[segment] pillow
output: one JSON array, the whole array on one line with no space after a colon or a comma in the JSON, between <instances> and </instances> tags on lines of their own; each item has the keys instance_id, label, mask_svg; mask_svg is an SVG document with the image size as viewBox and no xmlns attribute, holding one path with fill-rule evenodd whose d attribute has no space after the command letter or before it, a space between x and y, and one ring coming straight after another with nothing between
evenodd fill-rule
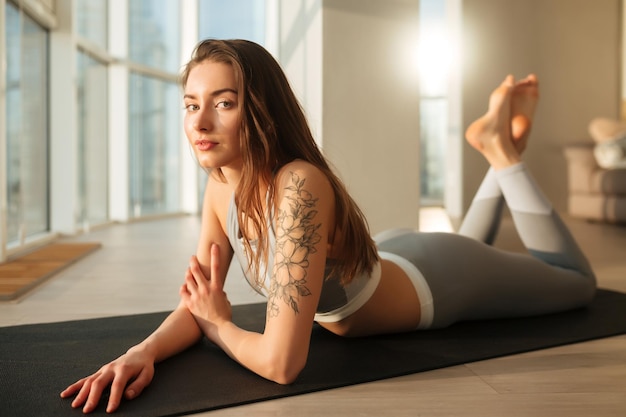
<instances>
[{"instance_id":1,"label":"pillow","mask_svg":"<svg viewBox=\"0 0 626 417\"><path fill-rule=\"evenodd\" d=\"M594 156L599 166L606 169L613 169L626 168L626 135L612 140L609 140L598 143L594 146Z\"/></svg>"}]
</instances>

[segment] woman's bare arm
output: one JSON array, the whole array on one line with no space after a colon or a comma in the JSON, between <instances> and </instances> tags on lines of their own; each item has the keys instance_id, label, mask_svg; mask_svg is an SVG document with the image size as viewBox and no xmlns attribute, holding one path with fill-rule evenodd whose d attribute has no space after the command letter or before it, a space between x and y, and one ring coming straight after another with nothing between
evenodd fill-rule
<instances>
[{"instance_id":1,"label":"woman's bare arm","mask_svg":"<svg viewBox=\"0 0 626 417\"><path fill-rule=\"evenodd\" d=\"M282 169L277 178L277 205L275 231L278 238L269 292L266 324L264 333L249 332L238 327L231 321L229 306L223 292L223 282L206 278L192 260L186 282L189 292L181 291L181 295L204 333L211 340L218 345L232 358L250 370L270 380L283 384L293 382L307 361L311 331L324 277L328 236L330 225L334 220L334 196L331 186L322 173L311 165L303 162L295 162ZM222 268L217 261L211 264L210 276L222 276L216 272ZM212 248L216 253L221 249L216 245ZM213 254L212 259L220 259Z\"/></svg>"}]
</instances>

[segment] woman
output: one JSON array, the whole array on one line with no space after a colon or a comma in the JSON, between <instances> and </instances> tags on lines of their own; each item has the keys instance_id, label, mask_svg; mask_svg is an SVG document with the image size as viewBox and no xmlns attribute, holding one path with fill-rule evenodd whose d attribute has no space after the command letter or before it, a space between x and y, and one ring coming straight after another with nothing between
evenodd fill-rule
<instances>
[{"instance_id":1,"label":"woman","mask_svg":"<svg viewBox=\"0 0 626 417\"><path fill-rule=\"evenodd\" d=\"M105 388L111 387L107 411L116 411L122 396L130 400L140 394L153 378L154 364L184 350L204 336L222 348L233 359L259 375L282 384L292 383L305 365L314 321L334 333L350 337L446 326L457 321L542 314L583 306L591 300L596 289L593 272L572 238L521 162L538 96L538 83L534 74L516 83L511 75L492 93L487 113L470 126L466 135L470 144L485 156L491 167L472 204L459 234L419 233L403 230L383 233L375 243L369 236L364 217L316 146L302 111L278 63L262 48L252 42L207 40L198 45L182 76L186 114L185 132L200 165L210 171L203 204L202 228L196 255L191 258L180 293L181 303L151 336L90 376L70 385L60 396L76 396L71 405L87 412L94 410ZM266 327L262 334L242 330L231 321L231 306L222 288L232 256L239 258L249 283L267 297ZM531 255L508 253L488 246L498 224L504 199L511 210L516 226Z\"/></svg>"}]
</instances>

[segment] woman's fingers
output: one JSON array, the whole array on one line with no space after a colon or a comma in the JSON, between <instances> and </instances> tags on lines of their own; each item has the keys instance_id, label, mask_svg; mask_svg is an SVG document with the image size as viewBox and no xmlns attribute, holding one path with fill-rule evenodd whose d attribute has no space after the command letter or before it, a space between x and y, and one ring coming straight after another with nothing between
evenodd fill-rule
<instances>
[{"instance_id":1,"label":"woman's fingers","mask_svg":"<svg viewBox=\"0 0 626 417\"><path fill-rule=\"evenodd\" d=\"M186 284L182 284L180 289L179 291L179 295L182 297L187 297L189 296L189 292Z\"/></svg>"},{"instance_id":2,"label":"woman's fingers","mask_svg":"<svg viewBox=\"0 0 626 417\"><path fill-rule=\"evenodd\" d=\"M121 402L123 395L128 399L136 398L151 381L154 373L154 369L149 367L144 367L140 370L133 366L122 366L115 367L107 366L91 376L82 379L71 385L61 393L61 397L66 398L78 392L71 404L73 408L82 408L83 413L89 413L95 410L101 401L103 392L110 386L110 392L106 408L107 414L117 410ZM137 375L134 374L138 371ZM131 384L128 383L132 380Z\"/></svg>"},{"instance_id":3,"label":"woman's fingers","mask_svg":"<svg viewBox=\"0 0 626 417\"><path fill-rule=\"evenodd\" d=\"M213 286L216 286L222 288L224 284L224 281L220 273L220 250L218 245L214 243L210 248L210 265L209 276L207 277L204 273L196 256L191 256L186 274L186 283L198 286L202 286L208 282Z\"/></svg>"},{"instance_id":4,"label":"woman's fingers","mask_svg":"<svg viewBox=\"0 0 626 417\"><path fill-rule=\"evenodd\" d=\"M219 272L220 267L219 246L216 244L212 244L210 250L211 256L210 273L212 278L211 282L213 286L219 288L220 290L223 289L224 284L224 280L220 278L222 276Z\"/></svg>"},{"instance_id":5,"label":"woman's fingers","mask_svg":"<svg viewBox=\"0 0 626 417\"><path fill-rule=\"evenodd\" d=\"M154 374L154 370L150 369L144 368L132 383L128 385L124 393L125 397L130 400L140 395L144 388L148 386L151 382L153 378Z\"/></svg>"},{"instance_id":6,"label":"woman's fingers","mask_svg":"<svg viewBox=\"0 0 626 417\"><path fill-rule=\"evenodd\" d=\"M128 384L129 380L135 375L121 374L116 375L111 385L111 390L106 410L108 414L116 411L120 404L123 396L127 399L132 399L138 396L143 390L152 381L153 371L149 368L143 368L133 381L132 383Z\"/></svg>"},{"instance_id":7,"label":"woman's fingers","mask_svg":"<svg viewBox=\"0 0 626 417\"><path fill-rule=\"evenodd\" d=\"M61 398L67 398L73 395L81 389L85 382L86 378L84 378L80 380L69 386L64 390L60 393Z\"/></svg>"},{"instance_id":8,"label":"woman's fingers","mask_svg":"<svg viewBox=\"0 0 626 417\"><path fill-rule=\"evenodd\" d=\"M81 384L80 389L71 404L72 408L77 408L84 405L89 395L91 385L91 381L92 377L88 377L81 380Z\"/></svg>"},{"instance_id":9,"label":"woman's fingers","mask_svg":"<svg viewBox=\"0 0 626 417\"><path fill-rule=\"evenodd\" d=\"M185 284L187 287L187 291L189 292L193 289L195 289L198 285L198 283L191 269L191 264L187 269L185 275Z\"/></svg>"},{"instance_id":10,"label":"woman's fingers","mask_svg":"<svg viewBox=\"0 0 626 417\"><path fill-rule=\"evenodd\" d=\"M201 285L206 282L210 280L210 277L206 277L203 272L198 261L197 256L193 255L190 260L189 264L188 271L192 276L193 279L197 285Z\"/></svg>"},{"instance_id":11,"label":"woman's fingers","mask_svg":"<svg viewBox=\"0 0 626 417\"><path fill-rule=\"evenodd\" d=\"M83 407L83 412L88 413L94 410L97 406L100 400L103 390L109 385L111 377L104 373L99 372L85 379L81 389L71 404L73 408Z\"/></svg>"},{"instance_id":12,"label":"woman's fingers","mask_svg":"<svg viewBox=\"0 0 626 417\"><path fill-rule=\"evenodd\" d=\"M109 398L106 409L107 413L111 413L115 411L120 405L122 396L126 387L128 381L128 377L124 376L116 375L111 384L111 388Z\"/></svg>"}]
</instances>

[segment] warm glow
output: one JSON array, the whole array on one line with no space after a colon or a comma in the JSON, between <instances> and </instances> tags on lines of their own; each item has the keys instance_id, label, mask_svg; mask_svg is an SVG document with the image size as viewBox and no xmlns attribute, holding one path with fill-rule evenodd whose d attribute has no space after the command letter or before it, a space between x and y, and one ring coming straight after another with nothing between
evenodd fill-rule
<instances>
[{"instance_id":1,"label":"warm glow","mask_svg":"<svg viewBox=\"0 0 626 417\"><path fill-rule=\"evenodd\" d=\"M427 25L420 31L421 35L418 45L418 68L420 79L420 87L422 91L422 95L432 95L437 96L446 94L450 71L456 63L456 51L446 32L446 28L444 24L438 24L436 25Z\"/></svg>"},{"instance_id":2,"label":"warm glow","mask_svg":"<svg viewBox=\"0 0 626 417\"><path fill-rule=\"evenodd\" d=\"M444 232L453 233L454 231L450 220L444 208L436 207L424 207L420 209L419 225L420 223L419 230L422 232Z\"/></svg>"}]
</instances>

